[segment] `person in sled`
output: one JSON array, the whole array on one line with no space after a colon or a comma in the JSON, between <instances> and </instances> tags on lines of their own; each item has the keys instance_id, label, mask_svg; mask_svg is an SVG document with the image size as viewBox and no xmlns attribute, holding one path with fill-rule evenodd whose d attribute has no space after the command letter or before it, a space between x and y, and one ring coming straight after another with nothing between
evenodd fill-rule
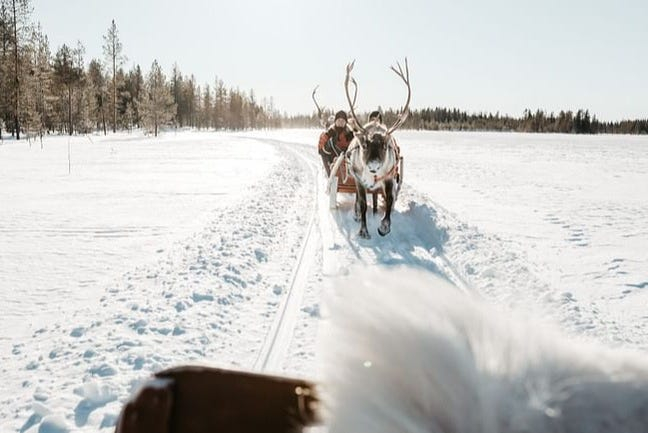
<instances>
[{"instance_id":1,"label":"person in sled","mask_svg":"<svg viewBox=\"0 0 648 433\"><path fill-rule=\"evenodd\" d=\"M354 136L352 129L348 125L346 112L341 110L336 113L333 125L320 135L318 146L318 151L321 156L327 175L330 176L331 166L335 158L345 152Z\"/></svg>"},{"instance_id":2,"label":"person in sled","mask_svg":"<svg viewBox=\"0 0 648 433\"><path fill-rule=\"evenodd\" d=\"M380 111L374 111L370 113L369 118L369 122L376 122L380 124L384 123L383 122L382 117L382 113L381 115Z\"/></svg>"},{"instance_id":3,"label":"person in sled","mask_svg":"<svg viewBox=\"0 0 648 433\"><path fill-rule=\"evenodd\" d=\"M383 119L382 115L380 111L376 110L371 112L368 119L368 124L380 125L384 125L383 123ZM400 148L394 137L392 135L391 140L394 148L398 159L400 156ZM399 180L399 174L396 175L397 183Z\"/></svg>"}]
</instances>

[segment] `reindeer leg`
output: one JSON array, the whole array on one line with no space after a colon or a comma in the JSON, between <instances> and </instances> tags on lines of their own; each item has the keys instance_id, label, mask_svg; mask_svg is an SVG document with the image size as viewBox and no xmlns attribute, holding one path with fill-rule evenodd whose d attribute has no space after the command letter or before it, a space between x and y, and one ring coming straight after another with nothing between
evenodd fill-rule
<instances>
[{"instance_id":1,"label":"reindeer leg","mask_svg":"<svg viewBox=\"0 0 648 433\"><path fill-rule=\"evenodd\" d=\"M385 214L378 229L378 233L382 236L386 235L390 232L391 228L391 212L394 198L393 193L394 184L392 179L388 179L390 180L385 180L384 185L385 209Z\"/></svg>"},{"instance_id":2,"label":"reindeer leg","mask_svg":"<svg viewBox=\"0 0 648 433\"><path fill-rule=\"evenodd\" d=\"M354 206L354 221L359 222L361 221L361 214L360 203L359 194L356 187L356 194Z\"/></svg>"},{"instance_id":3,"label":"reindeer leg","mask_svg":"<svg viewBox=\"0 0 648 433\"><path fill-rule=\"evenodd\" d=\"M374 214L378 213L377 212L377 199L378 195L377 191L374 191L372 194L373 213Z\"/></svg>"},{"instance_id":4,"label":"reindeer leg","mask_svg":"<svg viewBox=\"0 0 648 433\"><path fill-rule=\"evenodd\" d=\"M356 189L357 199L357 205L360 211L360 219L361 225L359 233L358 233L361 238L368 239L371 237L368 231L366 221L367 201L366 192L365 188L358 184Z\"/></svg>"}]
</instances>

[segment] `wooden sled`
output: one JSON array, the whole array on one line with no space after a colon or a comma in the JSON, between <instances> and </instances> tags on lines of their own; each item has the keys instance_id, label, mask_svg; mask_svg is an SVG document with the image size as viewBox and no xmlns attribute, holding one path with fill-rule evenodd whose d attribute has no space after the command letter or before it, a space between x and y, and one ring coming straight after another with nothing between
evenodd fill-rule
<instances>
[{"instance_id":1,"label":"wooden sled","mask_svg":"<svg viewBox=\"0 0 648 433\"><path fill-rule=\"evenodd\" d=\"M303 428L319 422L318 403L313 383L298 379L204 367L184 366L159 372L143 386L135 397L123 407L116 429L116 433L285 433L301 432Z\"/></svg>"}]
</instances>

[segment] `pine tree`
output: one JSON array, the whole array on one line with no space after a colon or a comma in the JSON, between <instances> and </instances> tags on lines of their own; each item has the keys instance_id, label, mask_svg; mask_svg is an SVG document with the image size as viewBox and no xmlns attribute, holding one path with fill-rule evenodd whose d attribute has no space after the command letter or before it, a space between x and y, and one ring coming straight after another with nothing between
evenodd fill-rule
<instances>
[{"instance_id":1,"label":"pine tree","mask_svg":"<svg viewBox=\"0 0 648 433\"><path fill-rule=\"evenodd\" d=\"M173 119L176 111L176 107L170 90L166 82L166 78L161 68L156 60L155 60L147 77L146 86L146 94L141 105L144 123L149 130L154 132L154 134L157 138L159 127L165 125Z\"/></svg>"},{"instance_id":2,"label":"pine tree","mask_svg":"<svg viewBox=\"0 0 648 433\"><path fill-rule=\"evenodd\" d=\"M90 115L96 128L103 130L104 135L107 135L106 124L106 109L107 93L106 78L103 73L103 68L101 63L97 60L93 59L88 66L87 79L88 91L89 89L91 100L90 109Z\"/></svg>"},{"instance_id":3,"label":"pine tree","mask_svg":"<svg viewBox=\"0 0 648 433\"><path fill-rule=\"evenodd\" d=\"M206 84L204 89L201 107L201 122L204 127L208 129L212 127L212 118L211 114L213 110L212 97L211 90L209 84Z\"/></svg>"},{"instance_id":4,"label":"pine tree","mask_svg":"<svg viewBox=\"0 0 648 433\"><path fill-rule=\"evenodd\" d=\"M48 125L51 125L51 119L52 107L51 103L52 97L52 80L51 53L47 36L39 28L36 34L36 79L38 84L37 91L37 108L40 114L41 120L39 127L39 133L41 140L41 148L42 146L42 136L48 129Z\"/></svg>"},{"instance_id":5,"label":"pine tree","mask_svg":"<svg viewBox=\"0 0 648 433\"><path fill-rule=\"evenodd\" d=\"M23 62L25 71L23 82L23 89L21 101L23 123L28 135L31 130L40 137L42 146L42 138L45 128L45 123L49 121L51 106L49 102L49 97L51 90L51 75L49 41L38 25L32 32L29 43L25 45Z\"/></svg>"},{"instance_id":6,"label":"pine tree","mask_svg":"<svg viewBox=\"0 0 648 433\"><path fill-rule=\"evenodd\" d=\"M177 109L176 118L176 126L183 127L185 119L185 109L183 101L183 78L178 66L176 62L173 67L171 80L171 84L173 100L176 105Z\"/></svg>"},{"instance_id":7,"label":"pine tree","mask_svg":"<svg viewBox=\"0 0 648 433\"><path fill-rule=\"evenodd\" d=\"M202 129L202 108L201 93L202 95L201 87L202 86L198 85L195 90L193 105L195 112L193 126L195 128Z\"/></svg>"},{"instance_id":8,"label":"pine tree","mask_svg":"<svg viewBox=\"0 0 648 433\"><path fill-rule=\"evenodd\" d=\"M135 122L135 114L132 101L127 104L126 109L124 115L124 122L126 127L130 132Z\"/></svg>"},{"instance_id":9,"label":"pine tree","mask_svg":"<svg viewBox=\"0 0 648 433\"><path fill-rule=\"evenodd\" d=\"M253 129L257 129L258 119L259 113L257 103L255 97L254 90L250 88L250 93L248 107L248 116L249 122L248 126Z\"/></svg>"},{"instance_id":10,"label":"pine tree","mask_svg":"<svg viewBox=\"0 0 648 433\"><path fill-rule=\"evenodd\" d=\"M60 108L67 107L67 128L69 135L73 134L73 123L72 114L73 104L72 96L75 88L81 80L82 72L76 65L73 52L65 43L56 53L53 66L54 72L54 77L57 83L64 88L65 96L61 94L66 100L64 103L60 104Z\"/></svg>"},{"instance_id":11,"label":"pine tree","mask_svg":"<svg viewBox=\"0 0 648 433\"><path fill-rule=\"evenodd\" d=\"M214 127L218 130L225 128L226 124L226 109L227 91L224 84L223 80L216 79L215 85L214 96L214 105L213 114L214 122L213 120Z\"/></svg>"},{"instance_id":12,"label":"pine tree","mask_svg":"<svg viewBox=\"0 0 648 433\"><path fill-rule=\"evenodd\" d=\"M124 119L127 107L130 103L131 97L126 81L127 76L122 68L117 69L117 100L116 98L117 106L117 124L119 128L128 128Z\"/></svg>"},{"instance_id":13,"label":"pine tree","mask_svg":"<svg viewBox=\"0 0 648 433\"><path fill-rule=\"evenodd\" d=\"M90 100L84 66L85 62L84 63L85 48L81 42L77 40L77 45L73 52L73 64L75 69L79 74L79 78L76 84L76 91L74 95L73 121L77 132L86 133L93 128L90 119L89 99Z\"/></svg>"},{"instance_id":14,"label":"pine tree","mask_svg":"<svg viewBox=\"0 0 648 433\"><path fill-rule=\"evenodd\" d=\"M238 89L234 90L230 88L229 113L230 124L229 127L231 129L238 130L243 129L243 97Z\"/></svg>"},{"instance_id":15,"label":"pine tree","mask_svg":"<svg viewBox=\"0 0 648 433\"><path fill-rule=\"evenodd\" d=\"M185 125L192 127L196 127L196 82L195 78L192 74L189 79L184 81L182 91L182 97L184 104L184 115L186 120Z\"/></svg>"},{"instance_id":16,"label":"pine tree","mask_svg":"<svg viewBox=\"0 0 648 433\"><path fill-rule=\"evenodd\" d=\"M104 35L104 44L103 48L107 63L112 66L112 119L113 133L116 132L117 116L117 69L123 64L126 59L122 52L122 45L119 39L115 20L113 19L106 35Z\"/></svg>"},{"instance_id":17,"label":"pine tree","mask_svg":"<svg viewBox=\"0 0 648 433\"><path fill-rule=\"evenodd\" d=\"M24 41L29 33L28 20L31 13L31 6L29 0L10 0L10 7L9 11L11 21L10 26L10 39L13 50L12 53L12 59L13 63L11 73L13 83L11 83L10 87L13 98L12 114L16 139L20 140L20 101L21 97L20 93L23 79L24 79L20 64L21 60L20 55Z\"/></svg>"},{"instance_id":18,"label":"pine tree","mask_svg":"<svg viewBox=\"0 0 648 433\"><path fill-rule=\"evenodd\" d=\"M8 7L7 0L0 0L0 138L1 140L5 124L8 124L11 117L10 98L10 88L11 90L10 79L11 74L9 66L10 64L10 42L11 38L10 25L11 20Z\"/></svg>"},{"instance_id":19,"label":"pine tree","mask_svg":"<svg viewBox=\"0 0 648 433\"><path fill-rule=\"evenodd\" d=\"M130 97L129 104L131 111L130 124L132 126L141 126L140 103L144 95L144 81L140 66L136 65L127 75L126 80L126 88Z\"/></svg>"}]
</instances>

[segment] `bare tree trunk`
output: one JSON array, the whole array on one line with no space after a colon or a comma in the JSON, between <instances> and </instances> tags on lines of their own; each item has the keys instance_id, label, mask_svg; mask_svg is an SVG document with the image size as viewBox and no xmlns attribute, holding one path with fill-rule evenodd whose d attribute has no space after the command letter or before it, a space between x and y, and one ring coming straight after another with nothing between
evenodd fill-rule
<instances>
[{"instance_id":1,"label":"bare tree trunk","mask_svg":"<svg viewBox=\"0 0 648 433\"><path fill-rule=\"evenodd\" d=\"M69 135L73 135L72 117L71 112L72 114L71 105L72 93L72 89L71 85L68 85L68 115Z\"/></svg>"},{"instance_id":2,"label":"bare tree trunk","mask_svg":"<svg viewBox=\"0 0 648 433\"><path fill-rule=\"evenodd\" d=\"M104 135L107 135L106 126L105 114L105 110L103 98L103 93L101 96L101 108L102 122Z\"/></svg>"},{"instance_id":3,"label":"bare tree trunk","mask_svg":"<svg viewBox=\"0 0 648 433\"><path fill-rule=\"evenodd\" d=\"M113 48L112 52L113 54L112 58L113 62L113 133L117 132L116 131L116 50L114 37L112 42Z\"/></svg>"},{"instance_id":4,"label":"bare tree trunk","mask_svg":"<svg viewBox=\"0 0 648 433\"><path fill-rule=\"evenodd\" d=\"M14 125L16 133L16 139L19 140L20 138L20 132L19 113L18 115L19 107L19 99L20 95L19 90L19 76L18 53L17 23L16 6L16 0L12 0L13 14L13 22L14 26L13 30L14 36L14 59L15 63L14 68L15 101L14 102Z\"/></svg>"}]
</instances>

